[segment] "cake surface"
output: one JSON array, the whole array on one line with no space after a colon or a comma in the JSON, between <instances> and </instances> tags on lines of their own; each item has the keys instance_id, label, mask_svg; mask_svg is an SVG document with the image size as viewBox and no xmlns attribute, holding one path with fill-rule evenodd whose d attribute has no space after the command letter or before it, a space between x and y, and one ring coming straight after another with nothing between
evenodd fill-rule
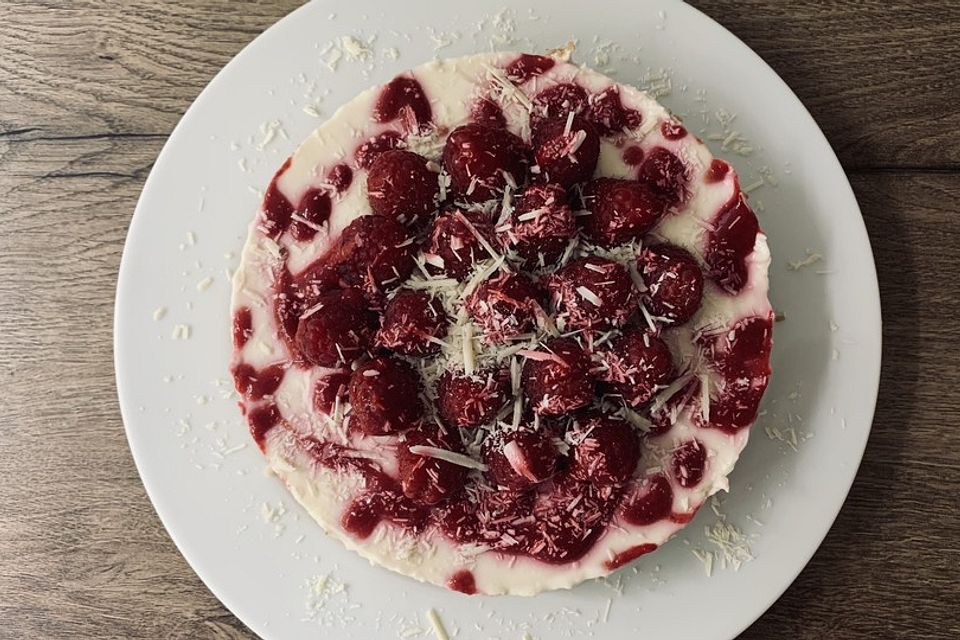
<instances>
[{"instance_id":1,"label":"cake surface","mask_svg":"<svg viewBox=\"0 0 960 640\"><path fill-rule=\"evenodd\" d=\"M370 561L414 578L469 593L529 595L602 576L655 549L690 521L707 497L722 489L744 447L768 379L773 314L767 296L768 247L733 170L647 94L558 57L489 53L428 63L355 97L312 134L275 174L253 223L234 282L232 371L251 432L274 472L325 530Z\"/></svg>"}]
</instances>

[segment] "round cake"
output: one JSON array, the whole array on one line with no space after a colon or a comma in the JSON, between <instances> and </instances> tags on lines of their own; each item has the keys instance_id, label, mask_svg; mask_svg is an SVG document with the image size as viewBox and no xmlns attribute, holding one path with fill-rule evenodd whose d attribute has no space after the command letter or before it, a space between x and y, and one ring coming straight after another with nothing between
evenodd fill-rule
<instances>
[{"instance_id":1,"label":"round cake","mask_svg":"<svg viewBox=\"0 0 960 640\"><path fill-rule=\"evenodd\" d=\"M602 576L659 547L688 522L711 494L726 489L768 381L773 316L768 297L769 248L734 171L647 94L569 61L565 51L548 56L495 52L427 63L355 97L312 134L273 176L249 233L233 288L233 375L250 431L274 472L325 531L372 562L408 576L467 593L528 595Z\"/></svg>"}]
</instances>

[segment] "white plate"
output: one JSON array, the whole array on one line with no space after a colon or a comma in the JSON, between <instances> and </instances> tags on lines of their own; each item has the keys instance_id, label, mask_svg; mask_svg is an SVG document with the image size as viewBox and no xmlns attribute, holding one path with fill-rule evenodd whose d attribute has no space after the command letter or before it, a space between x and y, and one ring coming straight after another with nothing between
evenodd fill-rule
<instances>
[{"instance_id":1,"label":"white plate","mask_svg":"<svg viewBox=\"0 0 960 640\"><path fill-rule=\"evenodd\" d=\"M349 638L430 636L425 610L433 607L458 638L585 637L664 637L731 638L755 620L787 587L816 550L840 508L857 469L872 422L880 365L880 307L872 256L856 201L840 166L818 127L786 85L739 40L696 10L679 3L606 0L570 5L560 14L555 0L519 0L501 17L488 16L481 3L353 2L313 3L291 14L248 46L209 85L173 132L146 184L127 238L118 286L115 334L117 382L128 439L147 491L177 546L205 583L249 627L265 638ZM660 99L739 170L746 187L768 167L779 184L767 184L751 194L775 256L771 274L774 307L787 318L775 327L774 374L760 421L732 479L731 494L718 509L748 536L754 558L735 570L716 562L710 579L692 550L718 550L703 534L719 517L708 507L677 539L608 580L529 599L468 597L416 582L371 566L326 537L264 469L229 393L229 287L224 268L233 268L261 189L275 169L320 120L303 110L317 102L326 115L364 88L435 55L434 46L452 40L438 52L447 57L489 48L540 50L579 36L578 61L614 70L619 81L664 85L655 78L665 68L672 79L672 92ZM373 40L374 59L340 61L336 73L324 65L326 42L347 34ZM748 157L725 152L709 137L729 138L714 113L721 108L737 114L734 125L756 150ZM795 272L786 263L806 259L811 249L825 258ZM172 339L178 324L190 325L189 339ZM158 307L168 308L164 318L153 319ZM793 450L790 428L800 437Z\"/></svg>"}]
</instances>

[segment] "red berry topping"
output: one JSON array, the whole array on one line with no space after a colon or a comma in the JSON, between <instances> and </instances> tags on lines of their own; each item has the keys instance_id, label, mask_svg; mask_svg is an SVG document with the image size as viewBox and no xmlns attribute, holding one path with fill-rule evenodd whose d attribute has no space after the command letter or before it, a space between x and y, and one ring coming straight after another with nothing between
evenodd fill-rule
<instances>
[{"instance_id":1,"label":"red berry topping","mask_svg":"<svg viewBox=\"0 0 960 640\"><path fill-rule=\"evenodd\" d=\"M248 400L259 400L274 393L279 386L284 376L286 368L282 363L275 364L258 371L250 365L245 363L239 363L233 367L232 372L237 390Z\"/></svg>"},{"instance_id":2,"label":"red berry topping","mask_svg":"<svg viewBox=\"0 0 960 640\"><path fill-rule=\"evenodd\" d=\"M744 198L743 194L739 194L721 210L713 222L714 228L709 234L706 251L704 257L709 269L709 275L723 288L733 294L739 293L748 282L748 269L747 258L753 251L760 228L756 217Z\"/></svg>"},{"instance_id":3,"label":"red berry topping","mask_svg":"<svg viewBox=\"0 0 960 640\"><path fill-rule=\"evenodd\" d=\"M456 128L450 134L444 147L443 164L450 176L453 189L469 201L480 202L499 197L506 186L522 185L526 179L527 167L526 153L522 140L505 129L478 123L470 123Z\"/></svg>"},{"instance_id":4,"label":"red berry topping","mask_svg":"<svg viewBox=\"0 0 960 640\"><path fill-rule=\"evenodd\" d=\"M573 445L570 473L580 481L589 482L602 486L619 485L627 481L632 475L640 458L640 445L638 434L628 422L615 416L598 412L589 412L585 415L577 418L567 438Z\"/></svg>"},{"instance_id":5,"label":"red berry topping","mask_svg":"<svg viewBox=\"0 0 960 640\"><path fill-rule=\"evenodd\" d=\"M706 462L706 449L697 439L685 443L674 450L672 460L672 471L678 483L685 488L695 487L702 480Z\"/></svg>"},{"instance_id":6,"label":"red berry topping","mask_svg":"<svg viewBox=\"0 0 960 640\"><path fill-rule=\"evenodd\" d=\"M302 357L313 365L331 367L348 364L361 355L371 346L377 323L377 316L368 309L362 295L354 289L328 291L321 294L310 310L310 314L300 320L295 336L296 345Z\"/></svg>"},{"instance_id":7,"label":"red berry topping","mask_svg":"<svg viewBox=\"0 0 960 640\"><path fill-rule=\"evenodd\" d=\"M314 407L319 411L325 414L331 415L339 404L343 403L347 396L350 377L350 373L344 370L339 370L318 379L314 388Z\"/></svg>"},{"instance_id":8,"label":"red berry topping","mask_svg":"<svg viewBox=\"0 0 960 640\"><path fill-rule=\"evenodd\" d=\"M294 212L294 207L290 201L280 190L277 184L277 179L282 172L278 172L268 187L263 200L260 226L267 235L273 238L277 238L286 230L290 223L291 217Z\"/></svg>"},{"instance_id":9,"label":"red berry topping","mask_svg":"<svg viewBox=\"0 0 960 640\"><path fill-rule=\"evenodd\" d=\"M638 261L638 270L646 287L643 297L643 301L648 311L654 316L676 325L682 324L691 318L700 306L703 290L703 278L701 270L694 257L687 251L674 245L660 244L645 247Z\"/></svg>"},{"instance_id":10,"label":"red berry topping","mask_svg":"<svg viewBox=\"0 0 960 640\"><path fill-rule=\"evenodd\" d=\"M535 284L523 275L505 272L501 272L496 276L482 283L470 294L465 303L465 308L483 332L488 343L501 343L515 336L530 330L534 325L537 314L541 312L540 299L541 293Z\"/></svg>"},{"instance_id":11,"label":"red berry topping","mask_svg":"<svg viewBox=\"0 0 960 640\"><path fill-rule=\"evenodd\" d=\"M718 383L719 388L712 390L709 409L705 417L702 412L696 417L702 426L713 428L732 434L751 425L756 419L760 403L768 382L767 376L753 378L745 377L725 380Z\"/></svg>"},{"instance_id":12,"label":"red berry topping","mask_svg":"<svg viewBox=\"0 0 960 640\"><path fill-rule=\"evenodd\" d=\"M404 495L420 504L434 505L448 499L461 491L466 481L467 471L465 467L432 456L416 453L418 445L463 454L464 450L460 434L457 430L441 430L436 424L422 423L417 427L406 432L398 445L399 476Z\"/></svg>"},{"instance_id":13,"label":"red berry topping","mask_svg":"<svg viewBox=\"0 0 960 640\"><path fill-rule=\"evenodd\" d=\"M675 377L673 358L669 348L663 340L637 328L629 328L612 342L609 350L602 355L603 367L601 378L612 385L615 390L623 396L625 402L631 406L638 407L649 401L660 390L666 387Z\"/></svg>"},{"instance_id":14,"label":"red berry topping","mask_svg":"<svg viewBox=\"0 0 960 640\"><path fill-rule=\"evenodd\" d=\"M721 182L725 177L731 168L729 164L722 160L718 159L713 159L709 168L704 177L704 181L707 183L714 183Z\"/></svg>"},{"instance_id":15,"label":"red berry topping","mask_svg":"<svg viewBox=\"0 0 960 640\"><path fill-rule=\"evenodd\" d=\"M444 423L456 428L475 428L493 421L497 414L507 402L510 390L509 379L504 370L484 369L469 375L460 370L448 370L441 375L437 388L437 408Z\"/></svg>"},{"instance_id":16,"label":"red berry topping","mask_svg":"<svg viewBox=\"0 0 960 640\"><path fill-rule=\"evenodd\" d=\"M405 362L391 357L379 357L364 363L352 373L349 388L349 397L351 406L350 425L361 432L372 435L396 433L411 427L421 417L423 409L419 396L420 388L420 375Z\"/></svg>"},{"instance_id":17,"label":"red berry topping","mask_svg":"<svg viewBox=\"0 0 960 640\"><path fill-rule=\"evenodd\" d=\"M506 121L501 108L497 103L487 98L480 98L475 101L471 107L471 120L480 123L493 127L502 128L506 128Z\"/></svg>"},{"instance_id":18,"label":"red berry topping","mask_svg":"<svg viewBox=\"0 0 960 640\"><path fill-rule=\"evenodd\" d=\"M636 486L634 490L625 497L621 509L624 519L631 524L643 526L652 524L670 516L673 503L673 492L667 477L659 473L646 478Z\"/></svg>"},{"instance_id":19,"label":"red berry topping","mask_svg":"<svg viewBox=\"0 0 960 640\"><path fill-rule=\"evenodd\" d=\"M662 147L657 147L650 152L640 168L638 174L638 179L648 185L656 195L662 199L668 208L679 205L686 197L689 178L686 168L677 156Z\"/></svg>"},{"instance_id":20,"label":"red berry topping","mask_svg":"<svg viewBox=\"0 0 960 640\"><path fill-rule=\"evenodd\" d=\"M590 179L596 169L600 147L600 139L594 127L585 119L578 117L567 119L561 117L543 122L537 129L533 138L536 162L540 169L540 175L547 181L557 183L567 188Z\"/></svg>"},{"instance_id":21,"label":"red berry topping","mask_svg":"<svg viewBox=\"0 0 960 640\"><path fill-rule=\"evenodd\" d=\"M449 589L463 593L467 595L472 595L476 593L476 588L475 579L471 571L467 570L460 570L453 574L448 580L446 584Z\"/></svg>"},{"instance_id":22,"label":"red berry topping","mask_svg":"<svg viewBox=\"0 0 960 640\"><path fill-rule=\"evenodd\" d=\"M235 311L233 321L233 342L235 349L239 350L243 348L253 333L252 322L252 313L249 307L240 307Z\"/></svg>"},{"instance_id":23,"label":"red berry topping","mask_svg":"<svg viewBox=\"0 0 960 640\"><path fill-rule=\"evenodd\" d=\"M357 164L361 168L367 169L371 167L373 163L379 155L389 150L401 148L405 145L400 134L394 131L386 131L376 136L372 137L360 145L354 153Z\"/></svg>"},{"instance_id":24,"label":"red berry topping","mask_svg":"<svg viewBox=\"0 0 960 640\"><path fill-rule=\"evenodd\" d=\"M545 342L539 350L520 352L526 358L522 370L522 384L525 395L535 412L541 415L554 416L566 414L590 404L594 397L594 384L590 373L591 363L589 356L577 342L570 338L554 338Z\"/></svg>"},{"instance_id":25,"label":"red berry topping","mask_svg":"<svg viewBox=\"0 0 960 640\"><path fill-rule=\"evenodd\" d=\"M371 304L382 305L385 292L398 286L409 277L414 267L413 255L416 248L407 230L397 222L388 218L376 216L361 216L349 224L343 231L327 254L305 272L301 279L303 288L310 298L312 293L335 287L360 289Z\"/></svg>"},{"instance_id":26,"label":"red berry topping","mask_svg":"<svg viewBox=\"0 0 960 640\"><path fill-rule=\"evenodd\" d=\"M589 239L596 244L605 247L611 247L637 240L655 226L665 212L664 204L648 186L638 181L609 178L600 178L590 182L584 189L583 204L590 214L580 218L584 231Z\"/></svg>"},{"instance_id":27,"label":"red berry topping","mask_svg":"<svg viewBox=\"0 0 960 640\"><path fill-rule=\"evenodd\" d=\"M304 220L293 220L290 226L291 233L295 239L301 242L307 242L313 239L317 232L328 220L331 213L332 205L330 195L325 189L311 188L306 191L301 198L295 214Z\"/></svg>"},{"instance_id":28,"label":"red berry topping","mask_svg":"<svg viewBox=\"0 0 960 640\"><path fill-rule=\"evenodd\" d=\"M533 100L530 115L532 128L535 132L543 122L557 118L566 119L571 111L577 115L583 110L587 102L587 95L583 88L575 84L564 83L549 87L537 94Z\"/></svg>"},{"instance_id":29,"label":"red berry topping","mask_svg":"<svg viewBox=\"0 0 960 640\"><path fill-rule=\"evenodd\" d=\"M483 212L454 210L440 215L434 220L430 235L430 243L428 264L440 268L449 276L459 280L467 278L472 272L476 263L492 257L480 240L481 236L489 246L494 237L493 226Z\"/></svg>"},{"instance_id":30,"label":"red berry topping","mask_svg":"<svg viewBox=\"0 0 960 640\"><path fill-rule=\"evenodd\" d=\"M432 119L432 112L430 103L426 96L420 83L412 77L398 76L384 86L373 109L373 121L382 123L390 122L399 118L403 119L410 130L414 130L427 123Z\"/></svg>"},{"instance_id":31,"label":"red berry topping","mask_svg":"<svg viewBox=\"0 0 960 640\"><path fill-rule=\"evenodd\" d=\"M382 318L381 327L376 337L376 344L404 355L421 357L439 352L441 347L438 341L446 335L449 321L440 302L425 292L413 290L401 290L388 302Z\"/></svg>"},{"instance_id":32,"label":"red berry topping","mask_svg":"<svg viewBox=\"0 0 960 640\"><path fill-rule=\"evenodd\" d=\"M661 132L664 137L669 140L675 140L683 138L687 135L687 130L679 122L671 120L666 120L661 125Z\"/></svg>"},{"instance_id":33,"label":"red berry topping","mask_svg":"<svg viewBox=\"0 0 960 640\"><path fill-rule=\"evenodd\" d=\"M265 446L265 440L267 432L275 426L282 422L282 418L278 408L272 401L268 403L260 405L250 410L246 416L251 435L259 447L263 450Z\"/></svg>"},{"instance_id":34,"label":"red berry topping","mask_svg":"<svg viewBox=\"0 0 960 640\"><path fill-rule=\"evenodd\" d=\"M559 453L551 434L545 430L534 431L524 428L515 431L488 438L484 443L484 457L490 477L497 485L514 489L522 489L546 481L558 471Z\"/></svg>"},{"instance_id":35,"label":"red berry topping","mask_svg":"<svg viewBox=\"0 0 960 640\"><path fill-rule=\"evenodd\" d=\"M618 86L612 85L601 92L591 96L587 110L587 117L594 125L600 135L605 136L623 133L625 129L635 129L641 124L642 116L638 111L624 107L620 99Z\"/></svg>"},{"instance_id":36,"label":"red berry topping","mask_svg":"<svg viewBox=\"0 0 960 640\"><path fill-rule=\"evenodd\" d=\"M413 226L422 221L437 208L437 199L439 195L438 173L429 169L427 159L413 152L402 150L390 150L379 155L370 168L368 178L368 199L373 213L393 218L402 223Z\"/></svg>"},{"instance_id":37,"label":"red berry topping","mask_svg":"<svg viewBox=\"0 0 960 640\"><path fill-rule=\"evenodd\" d=\"M522 84L533 77L541 75L555 66L555 59L543 56L528 54L522 54L505 68L506 75L513 83Z\"/></svg>"},{"instance_id":38,"label":"red berry topping","mask_svg":"<svg viewBox=\"0 0 960 640\"><path fill-rule=\"evenodd\" d=\"M688 407L695 407L700 396L700 381L698 377L693 377L685 386L656 408L652 405L646 409L646 416L653 426L644 434L648 437L662 436L670 431L683 411Z\"/></svg>"},{"instance_id":39,"label":"red berry topping","mask_svg":"<svg viewBox=\"0 0 960 640\"><path fill-rule=\"evenodd\" d=\"M353 177L353 171L348 165L340 163L332 167L327 174L326 180L333 189L338 193L343 193L350 187Z\"/></svg>"},{"instance_id":40,"label":"red berry topping","mask_svg":"<svg viewBox=\"0 0 960 640\"><path fill-rule=\"evenodd\" d=\"M615 554L611 559L607 560L604 564L607 569L612 570L619 568L646 554L650 553L659 547L653 543L641 543L641 544L630 547L625 550Z\"/></svg>"},{"instance_id":41,"label":"red berry topping","mask_svg":"<svg viewBox=\"0 0 960 640\"><path fill-rule=\"evenodd\" d=\"M557 314L558 325L563 331L623 326L636 309L636 294L630 275L622 265L607 259L596 256L588 256L571 262L547 278L546 285L551 294Z\"/></svg>"},{"instance_id":42,"label":"red berry topping","mask_svg":"<svg viewBox=\"0 0 960 640\"><path fill-rule=\"evenodd\" d=\"M554 184L537 184L527 188L517 202L507 225L503 228L498 229L500 242L505 248L516 252L529 268L547 267L556 263L562 255L576 233L577 229L572 211L567 202L566 193L561 186Z\"/></svg>"}]
</instances>

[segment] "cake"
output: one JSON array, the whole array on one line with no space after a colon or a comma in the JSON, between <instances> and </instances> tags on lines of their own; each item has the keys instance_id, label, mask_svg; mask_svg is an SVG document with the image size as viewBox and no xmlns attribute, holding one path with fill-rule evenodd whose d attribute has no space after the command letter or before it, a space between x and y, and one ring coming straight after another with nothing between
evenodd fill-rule
<instances>
[{"instance_id":1,"label":"cake","mask_svg":"<svg viewBox=\"0 0 960 640\"><path fill-rule=\"evenodd\" d=\"M647 94L568 60L568 51L549 54L489 53L429 62L355 97L308 137L272 178L252 225L234 281L231 370L248 427L272 471L326 532L378 566L466 593L531 595L607 574L660 546L688 523L710 494L729 488L727 478L745 445L768 380L773 315L768 297L769 248L732 168Z\"/></svg>"}]
</instances>

